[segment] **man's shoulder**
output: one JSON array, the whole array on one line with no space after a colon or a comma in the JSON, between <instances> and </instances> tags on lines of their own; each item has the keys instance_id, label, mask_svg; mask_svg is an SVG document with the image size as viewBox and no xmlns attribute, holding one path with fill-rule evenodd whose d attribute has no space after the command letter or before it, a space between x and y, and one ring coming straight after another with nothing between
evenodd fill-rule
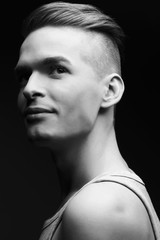
<instances>
[{"instance_id":1,"label":"man's shoulder","mask_svg":"<svg viewBox=\"0 0 160 240\"><path fill-rule=\"evenodd\" d=\"M148 216L144 206L138 197L134 193L123 186L115 183L98 183L96 184L91 184L86 187L81 191L71 200L64 213L62 224L62 228L67 239L72 239L76 236L76 240L86 239L90 240L99 239L101 240L106 239L116 239L114 240L123 239L132 239L130 240L139 239L150 239L149 235L151 231L151 228Z\"/></svg>"}]
</instances>

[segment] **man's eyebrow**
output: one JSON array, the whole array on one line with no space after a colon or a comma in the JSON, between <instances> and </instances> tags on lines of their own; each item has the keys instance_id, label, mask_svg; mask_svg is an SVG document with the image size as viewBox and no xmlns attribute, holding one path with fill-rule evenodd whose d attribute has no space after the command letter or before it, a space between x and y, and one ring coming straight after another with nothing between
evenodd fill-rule
<instances>
[{"instance_id":1,"label":"man's eyebrow","mask_svg":"<svg viewBox=\"0 0 160 240\"><path fill-rule=\"evenodd\" d=\"M40 66L44 66L50 64L56 64L60 62L63 62L68 64L71 65L71 62L66 58L62 56L56 56L54 57L47 57L43 59L38 60L33 63L33 65ZM30 63L22 62L21 64L21 62L17 64L14 70L16 71L14 72L18 72L22 70L23 72L23 70L32 68L32 64Z\"/></svg>"},{"instance_id":2,"label":"man's eyebrow","mask_svg":"<svg viewBox=\"0 0 160 240\"><path fill-rule=\"evenodd\" d=\"M57 56L55 57L49 57L45 58L40 61L40 64L44 65L51 64L55 64L59 62L64 62L70 65L71 65L71 62L66 58L62 56Z\"/></svg>"},{"instance_id":3,"label":"man's eyebrow","mask_svg":"<svg viewBox=\"0 0 160 240\"><path fill-rule=\"evenodd\" d=\"M27 72L28 70L28 72L32 70L31 69L28 65L24 64L17 64L14 69L15 76L16 75L17 75L23 72Z\"/></svg>"}]
</instances>

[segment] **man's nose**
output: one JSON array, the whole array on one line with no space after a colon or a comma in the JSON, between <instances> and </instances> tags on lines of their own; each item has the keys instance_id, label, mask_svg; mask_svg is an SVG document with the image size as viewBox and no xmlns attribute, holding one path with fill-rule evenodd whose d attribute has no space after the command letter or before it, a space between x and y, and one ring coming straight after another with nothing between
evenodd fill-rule
<instances>
[{"instance_id":1,"label":"man's nose","mask_svg":"<svg viewBox=\"0 0 160 240\"><path fill-rule=\"evenodd\" d=\"M42 86L40 79L40 77L38 73L37 72L33 72L28 79L27 83L24 88L23 90L23 94L24 96L27 100L31 100L37 97L43 97L45 96L44 89Z\"/></svg>"}]
</instances>

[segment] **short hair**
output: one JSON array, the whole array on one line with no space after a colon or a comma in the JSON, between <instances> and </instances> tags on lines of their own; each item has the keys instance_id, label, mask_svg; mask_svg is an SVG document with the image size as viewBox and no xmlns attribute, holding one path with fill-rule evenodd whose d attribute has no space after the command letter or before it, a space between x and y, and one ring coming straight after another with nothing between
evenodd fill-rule
<instances>
[{"instance_id":1,"label":"short hair","mask_svg":"<svg viewBox=\"0 0 160 240\"><path fill-rule=\"evenodd\" d=\"M31 32L32 32L40 28L47 26L68 26L75 27L86 30L94 32L99 33L104 36L104 39L110 40L110 45L109 43L111 49L112 55L115 60L119 70L121 73L121 63L123 59L123 47L124 49L123 43L125 35L122 29L116 22L113 18L105 14L95 6L88 4L83 4L64 2L52 2L41 6L34 10L24 21L22 27L22 34L25 39Z\"/></svg>"}]
</instances>

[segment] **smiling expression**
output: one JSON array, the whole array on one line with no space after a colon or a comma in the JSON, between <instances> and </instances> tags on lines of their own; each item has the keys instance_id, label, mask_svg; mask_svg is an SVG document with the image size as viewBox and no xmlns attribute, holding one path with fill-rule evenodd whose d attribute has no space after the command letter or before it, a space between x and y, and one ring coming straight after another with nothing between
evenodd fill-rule
<instances>
[{"instance_id":1,"label":"smiling expression","mask_svg":"<svg viewBox=\"0 0 160 240\"><path fill-rule=\"evenodd\" d=\"M97 117L101 102L102 88L96 72L88 58L89 54L91 58L95 57L91 53L96 51L96 47L89 33L84 32L83 30L66 27L44 27L31 33L24 41L21 48L19 61L16 67L16 72L20 87L18 98L18 106L24 117L28 135L32 140L39 141L44 140L48 142L52 142L56 140L68 139L69 137L78 136L89 133L93 127Z\"/></svg>"}]
</instances>

